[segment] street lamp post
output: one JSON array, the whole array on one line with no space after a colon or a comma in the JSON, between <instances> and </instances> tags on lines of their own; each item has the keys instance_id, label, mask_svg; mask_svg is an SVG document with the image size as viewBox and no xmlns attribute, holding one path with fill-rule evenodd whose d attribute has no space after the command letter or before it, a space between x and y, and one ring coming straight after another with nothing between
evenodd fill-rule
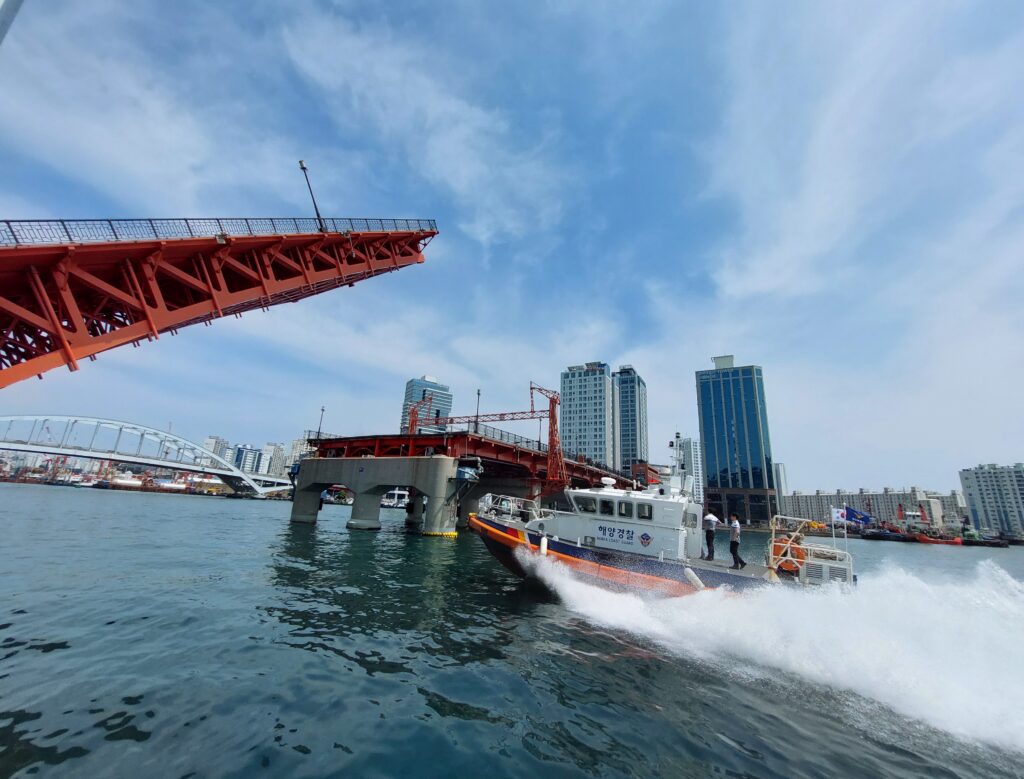
<instances>
[{"instance_id":1,"label":"street lamp post","mask_svg":"<svg viewBox=\"0 0 1024 779\"><path fill-rule=\"evenodd\" d=\"M321 232L326 232L324 223L319 210L311 185L308 174L308 169L303 160L299 160L299 168L303 171L307 185L314 207L318 224Z\"/></svg>"},{"instance_id":2,"label":"street lamp post","mask_svg":"<svg viewBox=\"0 0 1024 779\"><path fill-rule=\"evenodd\" d=\"M479 433L479 414L480 402L481 390L478 388L476 392L477 398L476 408L475 433Z\"/></svg>"},{"instance_id":3,"label":"street lamp post","mask_svg":"<svg viewBox=\"0 0 1024 779\"><path fill-rule=\"evenodd\" d=\"M324 406L321 407L320 419L318 424L317 435L318 442L321 436L322 423L325 410Z\"/></svg>"}]
</instances>

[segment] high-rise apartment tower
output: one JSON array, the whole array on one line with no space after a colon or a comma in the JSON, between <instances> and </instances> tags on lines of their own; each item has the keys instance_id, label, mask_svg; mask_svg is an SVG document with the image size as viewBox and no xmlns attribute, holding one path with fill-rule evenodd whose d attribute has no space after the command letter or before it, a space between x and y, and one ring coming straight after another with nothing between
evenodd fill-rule
<instances>
[{"instance_id":1,"label":"high-rise apartment tower","mask_svg":"<svg viewBox=\"0 0 1024 779\"><path fill-rule=\"evenodd\" d=\"M597 463L614 468L618 463L615 441L615 431L614 418L616 386L608 364L601 362L590 362L582 365L569 366L561 375L561 403L559 424L562 446L568 456L582 455Z\"/></svg>"},{"instance_id":2,"label":"high-rise apartment tower","mask_svg":"<svg viewBox=\"0 0 1024 779\"><path fill-rule=\"evenodd\" d=\"M649 462L648 418L646 383L631 365L620 366L612 376L615 387L614 397L617 401L614 406L613 419L617 457L617 466L619 470L628 472L636 462Z\"/></svg>"}]
</instances>

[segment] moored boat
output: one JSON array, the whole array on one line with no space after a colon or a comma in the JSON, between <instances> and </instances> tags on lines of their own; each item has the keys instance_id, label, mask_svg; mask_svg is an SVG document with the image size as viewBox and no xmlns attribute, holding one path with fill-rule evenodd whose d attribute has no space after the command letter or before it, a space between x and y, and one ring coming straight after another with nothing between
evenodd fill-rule
<instances>
[{"instance_id":1,"label":"moored boat","mask_svg":"<svg viewBox=\"0 0 1024 779\"><path fill-rule=\"evenodd\" d=\"M916 539L918 543L929 544L941 544L957 546L961 546L963 543L962 538L943 535L930 535L923 532L916 533Z\"/></svg>"},{"instance_id":2,"label":"moored boat","mask_svg":"<svg viewBox=\"0 0 1024 779\"><path fill-rule=\"evenodd\" d=\"M881 540L901 542L917 542L916 536L887 528L874 528L861 531L860 537L865 540Z\"/></svg>"},{"instance_id":3,"label":"moored boat","mask_svg":"<svg viewBox=\"0 0 1024 779\"><path fill-rule=\"evenodd\" d=\"M1010 545L1007 539L986 537L976 530L972 529L965 529L962 533L962 546L979 546L993 548L1006 548Z\"/></svg>"},{"instance_id":4,"label":"moored boat","mask_svg":"<svg viewBox=\"0 0 1024 779\"><path fill-rule=\"evenodd\" d=\"M470 515L470 527L480 535L490 552L506 567L521 578L533 578L539 559L545 557L569 568L578 577L607 587L649 591L672 596L689 594L697 590L727 586L735 590L781 584L812 586L834 582L855 583L851 554L831 546L805 543L800 531L807 520L777 516L771 521L772 533L763 564L749 562L739 569L723 559L701 559L702 510L687 490L657 485L642 491L615 488L613 479L606 478L602 486L564 491L568 508L542 508L536 501L505 495L486 495L481 501L479 511ZM788 522L796 523L796 531L786 533L782 530Z\"/></svg>"}]
</instances>

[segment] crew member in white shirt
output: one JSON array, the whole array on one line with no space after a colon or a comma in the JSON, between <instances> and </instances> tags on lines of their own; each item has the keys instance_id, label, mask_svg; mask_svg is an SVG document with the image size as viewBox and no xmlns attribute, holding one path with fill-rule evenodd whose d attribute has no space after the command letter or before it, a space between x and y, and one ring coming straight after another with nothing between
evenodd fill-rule
<instances>
[{"instance_id":1,"label":"crew member in white shirt","mask_svg":"<svg viewBox=\"0 0 1024 779\"><path fill-rule=\"evenodd\" d=\"M730 552L732 556L734 564L730 568L737 570L744 568L746 564L739 555L739 549L741 529L739 521L738 514L732 513L730 516L731 520L730 529Z\"/></svg>"},{"instance_id":2,"label":"crew member in white shirt","mask_svg":"<svg viewBox=\"0 0 1024 779\"><path fill-rule=\"evenodd\" d=\"M710 561L714 559L715 531L719 520L715 515L708 511L703 520L703 525L705 533L706 553L703 558Z\"/></svg>"}]
</instances>

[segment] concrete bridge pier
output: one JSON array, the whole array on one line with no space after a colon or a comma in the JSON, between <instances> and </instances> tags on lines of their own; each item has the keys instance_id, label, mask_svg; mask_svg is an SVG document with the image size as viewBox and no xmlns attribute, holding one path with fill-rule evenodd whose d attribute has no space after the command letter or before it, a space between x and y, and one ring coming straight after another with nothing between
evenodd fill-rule
<instances>
[{"instance_id":1,"label":"concrete bridge pier","mask_svg":"<svg viewBox=\"0 0 1024 779\"><path fill-rule=\"evenodd\" d=\"M423 504L422 495L414 488L410 489L409 501L406 507L406 525L407 529L420 531L422 529L423 517Z\"/></svg>"},{"instance_id":2,"label":"concrete bridge pier","mask_svg":"<svg viewBox=\"0 0 1024 779\"><path fill-rule=\"evenodd\" d=\"M379 518L380 510L380 502L382 493L377 491L356 492L350 518L346 524L348 529L379 530L381 526Z\"/></svg>"},{"instance_id":3,"label":"concrete bridge pier","mask_svg":"<svg viewBox=\"0 0 1024 779\"><path fill-rule=\"evenodd\" d=\"M297 485L294 493L290 520L294 523L305 523L310 524L315 523L321 506L320 494L324 488L300 490Z\"/></svg>"},{"instance_id":4,"label":"concrete bridge pier","mask_svg":"<svg viewBox=\"0 0 1024 779\"><path fill-rule=\"evenodd\" d=\"M473 495L472 492L468 495L463 497L459 503L456 525L458 529L467 529L469 514L478 512L481 495Z\"/></svg>"},{"instance_id":5,"label":"concrete bridge pier","mask_svg":"<svg viewBox=\"0 0 1024 779\"><path fill-rule=\"evenodd\" d=\"M410 457L310 458L302 461L297 478L291 516L293 522L315 522L320 508L319 494L324 488L333 484L344 484L356 494L351 516L347 526L352 529L380 529L379 502L382 494L393 487L404 486L413 488L429 499L420 530L427 535L453 535L456 531L454 509L459 487L456 477L457 459L445 456Z\"/></svg>"}]
</instances>

